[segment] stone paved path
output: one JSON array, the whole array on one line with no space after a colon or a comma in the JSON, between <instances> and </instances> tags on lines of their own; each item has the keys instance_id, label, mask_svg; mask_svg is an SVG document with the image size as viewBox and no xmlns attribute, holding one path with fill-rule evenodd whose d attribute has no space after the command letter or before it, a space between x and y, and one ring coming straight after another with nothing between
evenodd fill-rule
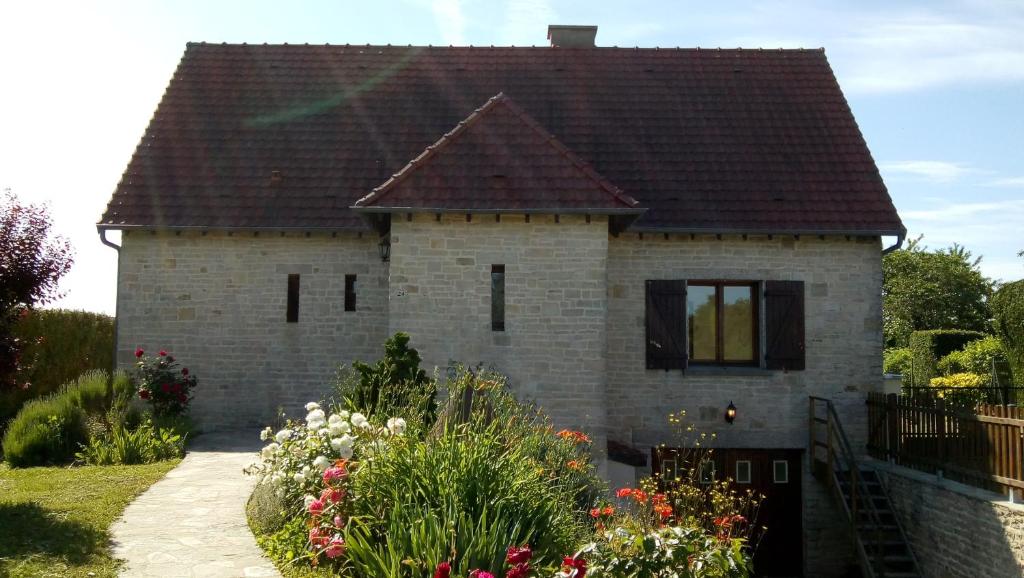
<instances>
[{"instance_id":1,"label":"stone paved path","mask_svg":"<svg viewBox=\"0 0 1024 578\"><path fill-rule=\"evenodd\" d=\"M243 474L242 469L255 461L260 444L257 431L234 431L206 434L197 437L181 464L130 504L122 516L112 527L115 557L126 561L121 576L171 577L280 577L279 573L258 547L246 523L245 505L256 479Z\"/></svg>"}]
</instances>

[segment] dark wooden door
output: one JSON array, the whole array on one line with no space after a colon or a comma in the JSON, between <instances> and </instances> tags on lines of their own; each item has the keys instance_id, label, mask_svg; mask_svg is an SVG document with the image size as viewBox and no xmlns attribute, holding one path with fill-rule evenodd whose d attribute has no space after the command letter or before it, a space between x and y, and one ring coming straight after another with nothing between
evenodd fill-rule
<instances>
[{"instance_id":1,"label":"dark wooden door","mask_svg":"<svg viewBox=\"0 0 1024 578\"><path fill-rule=\"evenodd\" d=\"M749 489L764 496L754 523L756 528L767 528L754 534L754 576L766 578L798 577L803 575L803 558L801 467L802 450L784 449L714 449L710 457L714 464L714 477L718 480L730 479L736 490L743 492ZM675 468L672 449L663 449L656 452L651 464L660 469L663 463Z\"/></svg>"}]
</instances>

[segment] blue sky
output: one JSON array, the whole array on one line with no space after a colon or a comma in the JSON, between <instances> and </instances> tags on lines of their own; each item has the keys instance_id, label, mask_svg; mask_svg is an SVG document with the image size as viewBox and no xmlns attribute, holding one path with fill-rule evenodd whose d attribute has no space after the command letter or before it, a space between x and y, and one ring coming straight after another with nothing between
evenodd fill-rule
<instances>
[{"instance_id":1,"label":"blue sky","mask_svg":"<svg viewBox=\"0 0 1024 578\"><path fill-rule=\"evenodd\" d=\"M1016 256L1024 242L1024 3L1007 0L848 2L798 1L760 2L485 0L328 1L190 0L188 1L4 2L0 8L0 189L9 187L25 200L50 202L57 228L75 244L78 263L62 285L66 293L59 306L114 312L116 253L100 244L94 226L154 110L187 41L240 42L546 45L547 24L598 24L598 45L736 47L824 47L898 208L912 235L924 234L927 246L942 247L956 242L983 256L984 273L1007 281L1024 277L1024 260Z\"/></svg>"}]
</instances>

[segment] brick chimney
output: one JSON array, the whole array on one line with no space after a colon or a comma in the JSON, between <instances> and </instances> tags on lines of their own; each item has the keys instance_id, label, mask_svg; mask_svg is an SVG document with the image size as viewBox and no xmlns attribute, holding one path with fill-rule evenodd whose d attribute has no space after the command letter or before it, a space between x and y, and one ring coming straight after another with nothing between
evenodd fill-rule
<instances>
[{"instance_id":1,"label":"brick chimney","mask_svg":"<svg viewBox=\"0 0 1024 578\"><path fill-rule=\"evenodd\" d=\"M595 47L595 40L598 27L594 25L549 25L548 30L548 37L551 47L580 48L590 48Z\"/></svg>"}]
</instances>

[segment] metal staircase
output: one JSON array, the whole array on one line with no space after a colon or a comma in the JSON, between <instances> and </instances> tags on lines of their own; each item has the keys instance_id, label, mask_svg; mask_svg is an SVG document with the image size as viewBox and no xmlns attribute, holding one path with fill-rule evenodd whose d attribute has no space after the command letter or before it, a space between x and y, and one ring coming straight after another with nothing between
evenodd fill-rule
<instances>
[{"instance_id":1,"label":"metal staircase","mask_svg":"<svg viewBox=\"0 0 1024 578\"><path fill-rule=\"evenodd\" d=\"M830 400L811 396L810 400L809 427L810 434L809 447L812 472L818 480L826 484L843 512L849 525L858 561L864 578L918 578L922 575L899 520L892 509L889 497L876 471L865 464L859 463Z\"/></svg>"}]
</instances>

